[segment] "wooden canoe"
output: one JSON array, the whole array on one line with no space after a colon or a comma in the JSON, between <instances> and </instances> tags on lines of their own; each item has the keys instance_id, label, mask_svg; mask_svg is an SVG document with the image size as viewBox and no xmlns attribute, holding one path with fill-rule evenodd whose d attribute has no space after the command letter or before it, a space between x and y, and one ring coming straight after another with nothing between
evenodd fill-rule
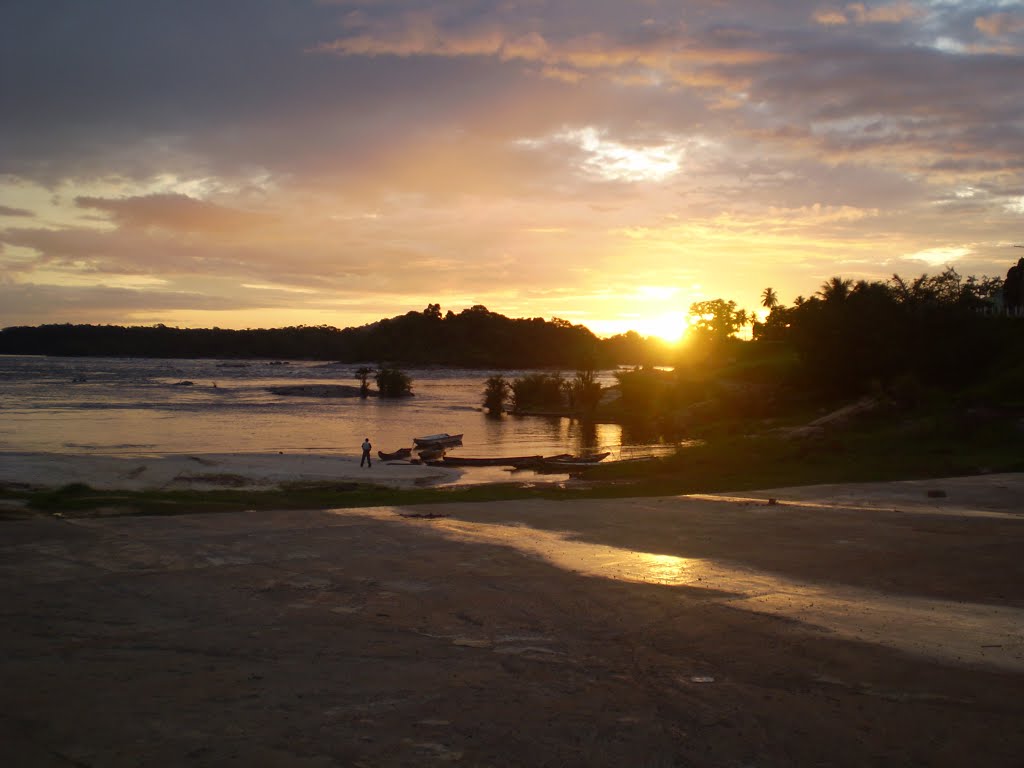
<instances>
[{"instance_id":1,"label":"wooden canoe","mask_svg":"<svg viewBox=\"0 0 1024 768\"><path fill-rule=\"evenodd\" d=\"M518 469L532 469L540 471L568 471L569 469L593 467L609 456L610 452L580 455L564 454L541 458L537 460L524 462L514 465Z\"/></svg>"},{"instance_id":2,"label":"wooden canoe","mask_svg":"<svg viewBox=\"0 0 1024 768\"><path fill-rule=\"evenodd\" d=\"M463 457L445 456L442 463L447 466L510 466L514 467L518 465L541 461L543 457L537 456L501 457L482 457L478 458L474 457Z\"/></svg>"},{"instance_id":3,"label":"wooden canoe","mask_svg":"<svg viewBox=\"0 0 1024 768\"><path fill-rule=\"evenodd\" d=\"M419 447L434 447L461 444L463 436L462 433L454 435L446 433L438 433L440 434L429 435L412 439L414 444Z\"/></svg>"},{"instance_id":4,"label":"wooden canoe","mask_svg":"<svg viewBox=\"0 0 1024 768\"><path fill-rule=\"evenodd\" d=\"M385 461L406 459L410 457L412 453L412 448L402 448L392 453L386 453L382 451L378 451L378 455L381 460Z\"/></svg>"}]
</instances>

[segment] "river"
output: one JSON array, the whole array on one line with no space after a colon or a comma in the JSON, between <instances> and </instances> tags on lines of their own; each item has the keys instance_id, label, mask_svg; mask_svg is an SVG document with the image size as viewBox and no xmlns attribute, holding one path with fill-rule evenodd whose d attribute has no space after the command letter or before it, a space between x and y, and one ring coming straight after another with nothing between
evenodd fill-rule
<instances>
[{"instance_id":1,"label":"river","mask_svg":"<svg viewBox=\"0 0 1024 768\"><path fill-rule=\"evenodd\" d=\"M481 406L486 378L497 373L510 380L530 372L443 368L403 368L413 381L414 397L395 400L376 398L313 398L272 394L270 387L300 384L357 384L354 374L357 365L299 361L84 358L0 356L0 451L100 454L137 454L311 452L357 456L363 437L369 437L376 451L412 447L412 437L442 432L464 434L463 445L450 451L452 456L507 456L608 451L614 460L664 454L675 450L673 443L630 433L617 424L588 424L569 418L529 416L487 417ZM606 387L615 383L613 371L602 371L597 377Z\"/></svg>"}]
</instances>

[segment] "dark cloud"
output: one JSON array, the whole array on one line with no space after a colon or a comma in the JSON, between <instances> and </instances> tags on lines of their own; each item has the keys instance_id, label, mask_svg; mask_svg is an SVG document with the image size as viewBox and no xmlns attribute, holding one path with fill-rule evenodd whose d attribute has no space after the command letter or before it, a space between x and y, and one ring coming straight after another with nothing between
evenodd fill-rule
<instances>
[{"instance_id":1,"label":"dark cloud","mask_svg":"<svg viewBox=\"0 0 1024 768\"><path fill-rule=\"evenodd\" d=\"M179 194L155 194L145 196L115 199L82 196L75 198L76 206L103 211L119 226L131 228L146 228L151 227L188 232L223 232L264 227L272 223L267 217L218 205Z\"/></svg>"},{"instance_id":2,"label":"dark cloud","mask_svg":"<svg viewBox=\"0 0 1024 768\"><path fill-rule=\"evenodd\" d=\"M34 212L25 209L9 207L10 206L0 205L0 216L13 217L33 217L35 216Z\"/></svg>"},{"instance_id":3,"label":"dark cloud","mask_svg":"<svg viewBox=\"0 0 1024 768\"><path fill-rule=\"evenodd\" d=\"M224 297L198 293L183 293L110 287L102 285L90 286L63 286L28 284L0 284L0 328L15 325L30 325L52 322L119 322L129 313L137 311L159 311L189 309L219 310L229 308L246 308L237 302Z\"/></svg>"}]
</instances>

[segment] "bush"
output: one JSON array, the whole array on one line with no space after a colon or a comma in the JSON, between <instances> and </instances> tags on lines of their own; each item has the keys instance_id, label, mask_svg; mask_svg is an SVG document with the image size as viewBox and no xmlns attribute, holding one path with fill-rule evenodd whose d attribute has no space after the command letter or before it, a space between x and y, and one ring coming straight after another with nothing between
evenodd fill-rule
<instances>
[{"instance_id":1,"label":"bush","mask_svg":"<svg viewBox=\"0 0 1024 768\"><path fill-rule=\"evenodd\" d=\"M360 397L367 398L369 391L369 387L368 380L370 375L374 373L374 369L364 366L357 369L354 373L355 377L360 383Z\"/></svg>"},{"instance_id":2,"label":"bush","mask_svg":"<svg viewBox=\"0 0 1024 768\"><path fill-rule=\"evenodd\" d=\"M509 393L510 385L501 375L489 377L486 381L484 395L484 406L487 410L489 415L494 416L500 416L503 410L505 401Z\"/></svg>"},{"instance_id":3,"label":"bush","mask_svg":"<svg viewBox=\"0 0 1024 768\"><path fill-rule=\"evenodd\" d=\"M625 415L635 420L648 419L669 407L669 402L674 383L674 376L666 372L648 368L636 368L630 371L620 371L615 374L620 392L620 405Z\"/></svg>"},{"instance_id":4,"label":"bush","mask_svg":"<svg viewBox=\"0 0 1024 768\"><path fill-rule=\"evenodd\" d=\"M600 383L595 380L595 374L593 370L577 371L573 380L565 383L564 387L570 408L575 411L580 411L587 414L592 414L596 409L602 397L602 388Z\"/></svg>"},{"instance_id":5,"label":"bush","mask_svg":"<svg viewBox=\"0 0 1024 768\"><path fill-rule=\"evenodd\" d=\"M383 368L374 375L381 397L395 398L412 396L412 379L405 373L397 369Z\"/></svg>"},{"instance_id":6,"label":"bush","mask_svg":"<svg viewBox=\"0 0 1024 768\"><path fill-rule=\"evenodd\" d=\"M513 410L518 412L531 409L560 410L564 407L563 400L563 380L560 374L550 374L538 373L528 375L522 378L514 380L511 385Z\"/></svg>"}]
</instances>

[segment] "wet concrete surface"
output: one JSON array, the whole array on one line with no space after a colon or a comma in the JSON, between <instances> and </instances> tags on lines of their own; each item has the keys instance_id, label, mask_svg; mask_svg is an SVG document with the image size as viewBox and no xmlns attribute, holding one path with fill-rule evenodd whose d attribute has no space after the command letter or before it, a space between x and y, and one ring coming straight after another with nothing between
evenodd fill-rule
<instances>
[{"instance_id":1,"label":"wet concrete surface","mask_svg":"<svg viewBox=\"0 0 1024 768\"><path fill-rule=\"evenodd\" d=\"M0 736L9 765L21 766L634 766L944 765L1019 766L1024 749L1020 720L1024 629L1024 524L1021 476L1000 476L981 488L956 479L925 487L891 486L776 490L736 497L516 502L359 510L280 512L82 520L36 519L0 523L0 582L4 596L0 629Z\"/></svg>"}]
</instances>

